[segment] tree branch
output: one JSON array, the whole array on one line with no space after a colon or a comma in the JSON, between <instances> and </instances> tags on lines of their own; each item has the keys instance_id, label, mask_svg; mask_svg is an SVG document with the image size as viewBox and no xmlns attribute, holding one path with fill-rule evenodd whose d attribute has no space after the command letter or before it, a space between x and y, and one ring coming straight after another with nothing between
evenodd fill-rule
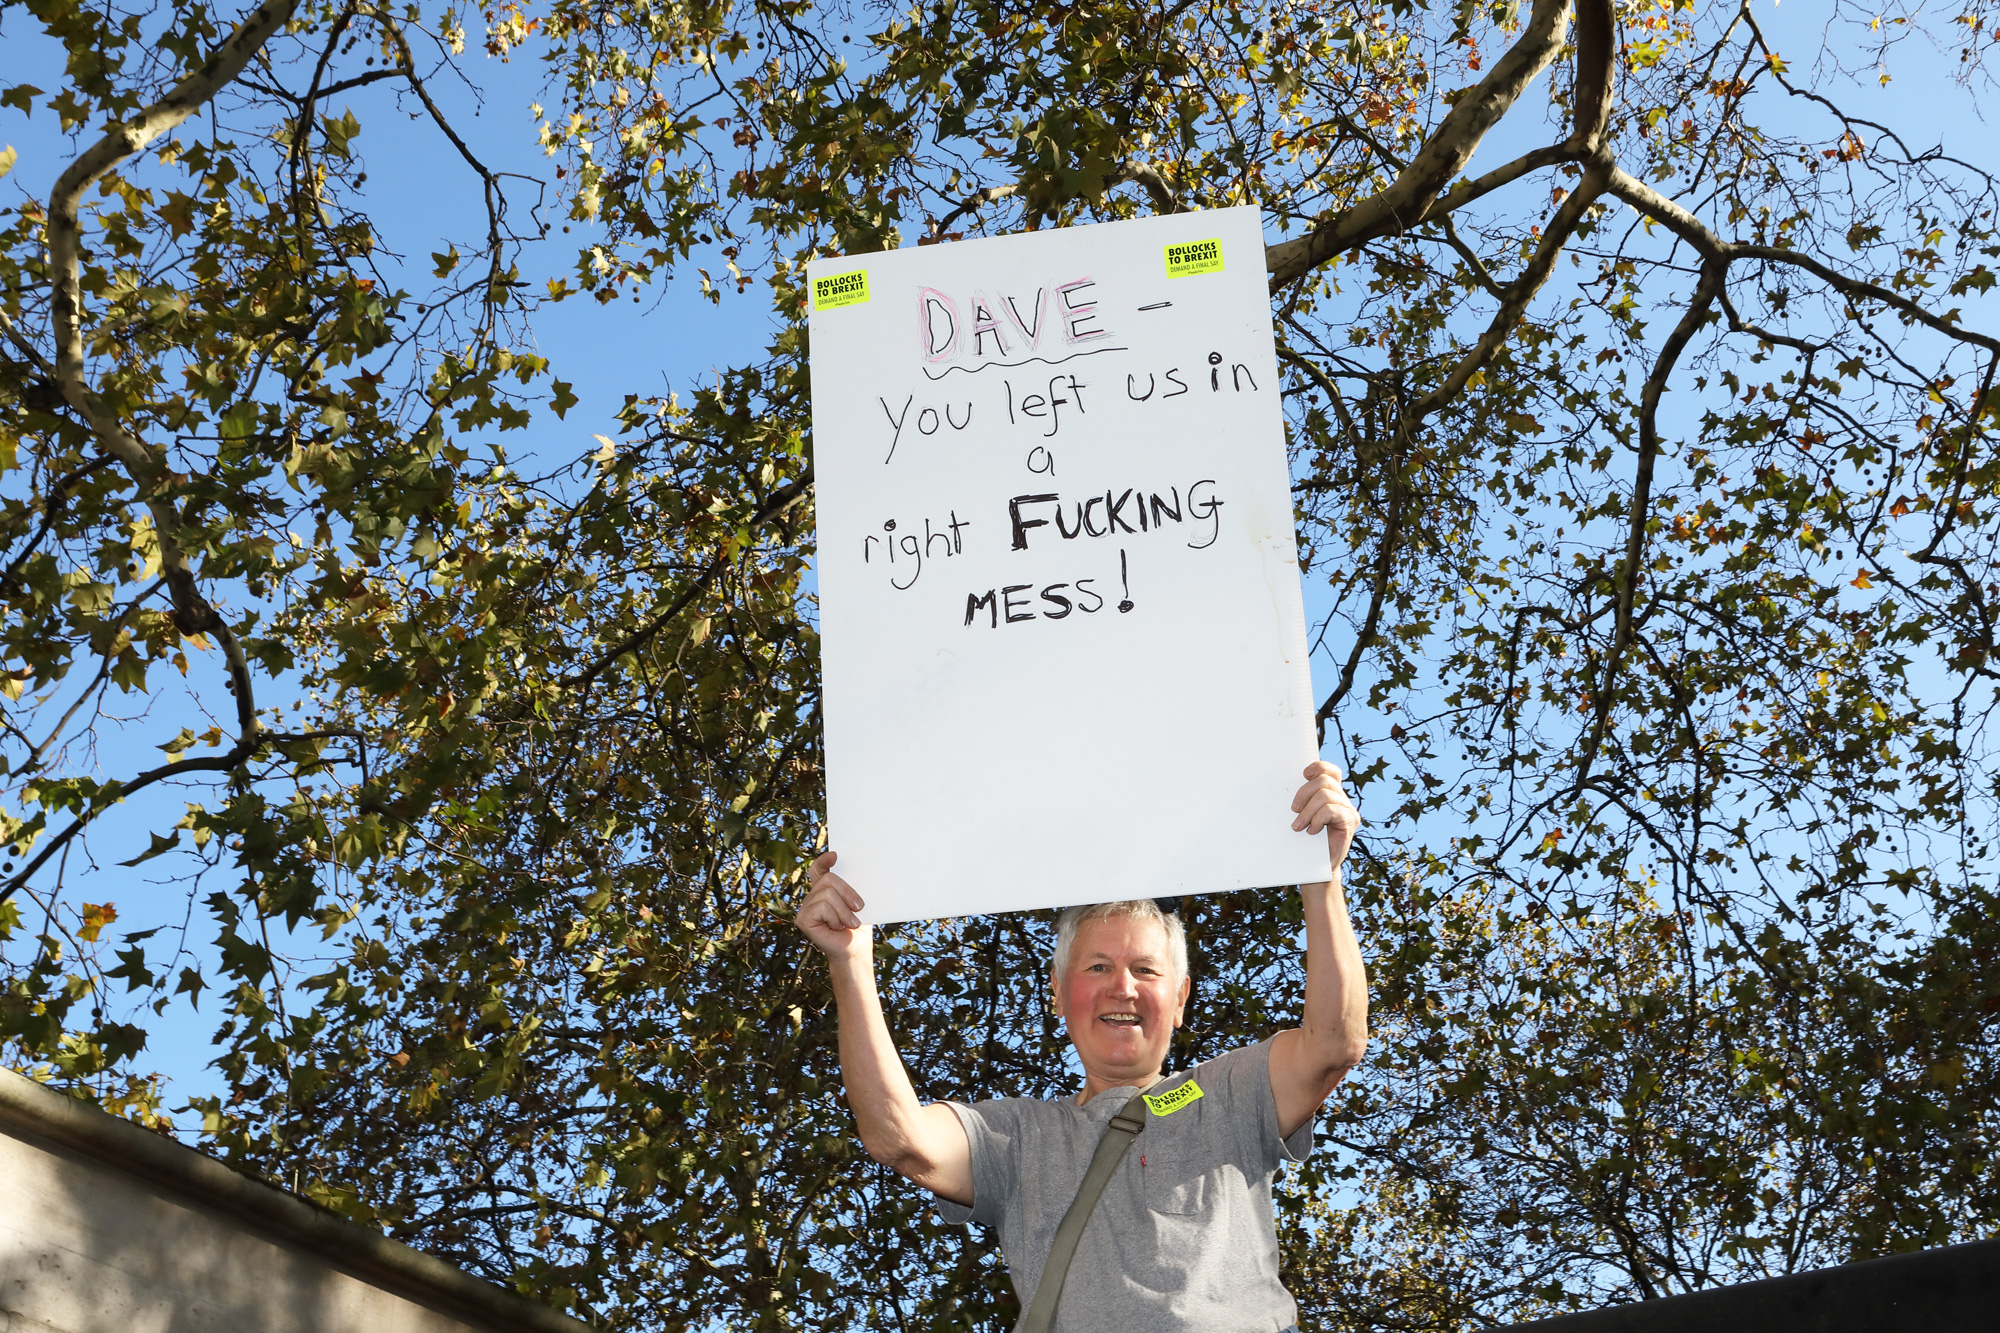
<instances>
[{"instance_id":1,"label":"tree branch","mask_svg":"<svg viewBox=\"0 0 2000 1333\"><path fill-rule=\"evenodd\" d=\"M85 407L75 396L92 397L83 386L84 357L78 272L80 264L79 200L85 191L113 169L186 120L239 75L268 39L290 19L297 0L268 0L249 15L207 61L162 98L127 121L111 128L61 174L52 193L47 227L53 276L52 311L56 330L58 375L80 411ZM148 468L156 465L143 448L126 436L113 450L137 450L127 465ZM100 405L91 414L104 415Z\"/></svg>"},{"instance_id":2,"label":"tree branch","mask_svg":"<svg viewBox=\"0 0 2000 1333\"><path fill-rule=\"evenodd\" d=\"M1617 589L1617 618L1596 705L1594 722L1580 758L1573 790L1580 790L1587 782L1608 727L1616 678L1634 634L1634 609L1644 550L1654 469L1659 450L1656 410L1669 378L1688 342L1709 321L1712 309L1724 291L1728 262L1720 258L1708 260L1689 306L1666 341L1643 387L1639 414L1640 448L1628 518L1628 536Z\"/></svg>"},{"instance_id":3,"label":"tree branch","mask_svg":"<svg viewBox=\"0 0 2000 1333\"><path fill-rule=\"evenodd\" d=\"M1429 216L1443 189L1460 173L1488 132L1512 109L1531 81L1559 55L1568 24L1569 0L1538 0L1520 38L1500 57L1480 83L1465 91L1435 132L1389 186L1356 205L1322 221L1309 235L1266 248L1272 291L1301 278L1324 261L1377 237L1404 232Z\"/></svg>"},{"instance_id":4,"label":"tree branch","mask_svg":"<svg viewBox=\"0 0 2000 1333\"><path fill-rule=\"evenodd\" d=\"M1405 432L1413 432L1417 423L1455 398L1476 372L1483 367L1518 323L1530 300L1544 286L1565 244L1588 209L1605 189L1607 173L1601 166L1588 167L1578 189L1564 199L1541 238L1536 252L1520 275L1505 287L1503 299L1483 335L1442 384L1412 406L1407 415Z\"/></svg>"},{"instance_id":5,"label":"tree branch","mask_svg":"<svg viewBox=\"0 0 2000 1333\"><path fill-rule=\"evenodd\" d=\"M1572 133L1566 147L1583 156L1597 151L1609 122L1614 92L1615 21L1612 0L1578 0L1576 11L1576 71L1573 90Z\"/></svg>"},{"instance_id":6,"label":"tree branch","mask_svg":"<svg viewBox=\"0 0 2000 1333\"><path fill-rule=\"evenodd\" d=\"M1172 214L1187 211L1187 207L1158 168L1137 158L1133 158L1126 161L1112 184L1128 182L1138 183L1147 191L1159 213Z\"/></svg>"},{"instance_id":7,"label":"tree branch","mask_svg":"<svg viewBox=\"0 0 2000 1333\"><path fill-rule=\"evenodd\" d=\"M64 397L83 417L102 446L127 470L152 516L160 547L161 569L174 603L173 622L182 634L213 633L224 653L237 703L239 740L227 755L166 765L115 789L127 793L181 772L232 767L258 748L260 731L247 660L233 631L198 589L180 537L183 529L180 513L165 492L170 480L165 460L130 433L87 383L82 313L80 199L89 187L195 113L241 73L269 39L290 20L297 0L267 0L242 21L211 57L162 98L104 134L60 175L51 193L47 227L51 277L51 311L56 345L55 379ZM96 801L0 890L0 901L5 899L110 803Z\"/></svg>"},{"instance_id":8,"label":"tree branch","mask_svg":"<svg viewBox=\"0 0 2000 1333\"><path fill-rule=\"evenodd\" d=\"M622 656L644 646L655 637L719 576L728 563L727 548L718 551L673 602L644 626L602 654L591 665L558 682L564 688L575 688L592 682ZM803 499L813 486L813 474L809 471L773 493L749 519L746 526L756 528L779 516Z\"/></svg>"},{"instance_id":9,"label":"tree branch","mask_svg":"<svg viewBox=\"0 0 2000 1333\"><path fill-rule=\"evenodd\" d=\"M1767 245L1732 243L1721 238L1685 208L1615 166L1610 169L1607 192L1673 230L1708 260L1752 259L1795 266L1810 272L1851 300L1880 302L1916 323L1960 341L2000 353L2000 340L1965 328L1931 312L1918 303L1889 288L1847 275L1804 252Z\"/></svg>"},{"instance_id":10,"label":"tree branch","mask_svg":"<svg viewBox=\"0 0 2000 1333\"><path fill-rule=\"evenodd\" d=\"M1392 446L1388 458L1388 512L1371 581L1369 605L1340 674L1339 682L1316 710L1315 721L1322 746L1326 722L1351 691L1367 647L1376 635L1399 547L1404 510L1404 492L1401 451ZM1280 345L1277 350L1282 358L1301 369L1319 387L1342 420L1351 440L1356 434L1356 425L1345 409L1338 388L1319 366L1291 348Z\"/></svg>"},{"instance_id":11,"label":"tree branch","mask_svg":"<svg viewBox=\"0 0 2000 1333\"><path fill-rule=\"evenodd\" d=\"M381 24L397 46L400 69L432 120L444 134L462 158L482 180L484 205L488 221L488 275L483 304L485 319L477 334L482 342L492 334L496 321L496 294L503 290L502 253L505 200L494 174L488 170L451 125L429 94L427 86L417 73L413 54L399 23L380 8L371 6L361 11Z\"/></svg>"},{"instance_id":12,"label":"tree branch","mask_svg":"<svg viewBox=\"0 0 2000 1333\"><path fill-rule=\"evenodd\" d=\"M93 797L88 807L60 832L50 839L22 869L0 886L0 902L4 902L29 881L38 869L92 823L101 813L126 797L158 782L192 772L232 770L259 748L262 738L260 733L241 737L230 750L220 755L176 761L142 773L129 782L110 781Z\"/></svg>"},{"instance_id":13,"label":"tree branch","mask_svg":"<svg viewBox=\"0 0 2000 1333\"><path fill-rule=\"evenodd\" d=\"M984 206L1017 193L1019 188L1018 184L1009 184L981 189L973 192L942 219L932 223L928 230L930 238L934 242L943 239L948 228L960 218L969 214Z\"/></svg>"}]
</instances>

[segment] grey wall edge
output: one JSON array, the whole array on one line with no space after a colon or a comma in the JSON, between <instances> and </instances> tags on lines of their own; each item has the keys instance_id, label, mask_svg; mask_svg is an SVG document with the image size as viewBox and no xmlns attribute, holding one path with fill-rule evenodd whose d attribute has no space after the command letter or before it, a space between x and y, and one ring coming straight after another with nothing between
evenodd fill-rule
<instances>
[{"instance_id":1,"label":"grey wall edge","mask_svg":"<svg viewBox=\"0 0 2000 1333\"><path fill-rule=\"evenodd\" d=\"M1508 1326L1504 1333L1683 1333L1687 1330L1744 1330L1749 1333L1893 1333L2000 1328L2000 1239L1991 1239L1883 1257L1831 1268L1610 1307Z\"/></svg>"},{"instance_id":2,"label":"grey wall edge","mask_svg":"<svg viewBox=\"0 0 2000 1333\"><path fill-rule=\"evenodd\" d=\"M0 1068L0 1123L145 1181L162 1190L257 1226L269 1237L295 1245L345 1271L458 1318L509 1333L595 1333L591 1326L495 1285L282 1190L250 1178L201 1153L8 1070Z\"/></svg>"}]
</instances>

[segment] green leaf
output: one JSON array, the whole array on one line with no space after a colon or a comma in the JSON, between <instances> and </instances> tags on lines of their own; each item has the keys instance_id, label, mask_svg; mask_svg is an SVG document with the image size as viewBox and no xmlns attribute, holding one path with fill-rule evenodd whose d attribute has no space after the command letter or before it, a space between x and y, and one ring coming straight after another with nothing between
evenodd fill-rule
<instances>
[{"instance_id":1,"label":"green leaf","mask_svg":"<svg viewBox=\"0 0 2000 1333\"><path fill-rule=\"evenodd\" d=\"M158 833L151 834L151 845L149 849L130 859L119 863L122 867L134 867L177 847L181 839L177 829L168 836L163 836Z\"/></svg>"},{"instance_id":2,"label":"green leaf","mask_svg":"<svg viewBox=\"0 0 2000 1333\"><path fill-rule=\"evenodd\" d=\"M551 382L552 391L551 408L559 419L563 419L568 409L577 403L578 398L572 391L572 385L565 381L558 379Z\"/></svg>"}]
</instances>

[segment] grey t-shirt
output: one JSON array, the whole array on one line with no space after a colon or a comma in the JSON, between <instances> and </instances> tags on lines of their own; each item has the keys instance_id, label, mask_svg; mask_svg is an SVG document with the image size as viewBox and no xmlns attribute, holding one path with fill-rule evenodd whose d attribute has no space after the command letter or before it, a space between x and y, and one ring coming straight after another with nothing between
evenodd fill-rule
<instances>
[{"instance_id":1,"label":"grey t-shirt","mask_svg":"<svg viewBox=\"0 0 2000 1333\"><path fill-rule=\"evenodd\" d=\"M1284 1161L1303 1161L1311 1149L1311 1123L1281 1140L1268 1072L1269 1041L1231 1051L1157 1087L1170 1090L1184 1082L1200 1086L1201 1096L1155 1094L1174 1109L1146 1115L1146 1127L1124 1157L1091 1215L1064 1284L1054 1333L1278 1333L1295 1325L1297 1304L1281 1283L1272 1196L1273 1174ZM1072 1098L1053 1101L1013 1098L954 1106L970 1142L974 1200L970 1208L940 1200L939 1213L947 1223L974 1221L996 1228L1022 1308L1032 1300L1059 1223L1070 1205L1105 1128L1127 1099L1113 1088L1080 1107Z\"/></svg>"}]
</instances>

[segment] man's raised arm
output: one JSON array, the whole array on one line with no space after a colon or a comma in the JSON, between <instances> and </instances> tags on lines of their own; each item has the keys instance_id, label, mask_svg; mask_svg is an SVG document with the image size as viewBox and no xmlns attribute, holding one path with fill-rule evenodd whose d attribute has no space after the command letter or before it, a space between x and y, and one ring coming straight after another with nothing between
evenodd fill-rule
<instances>
[{"instance_id":1,"label":"man's raised arm","mask_svg":"<svg viewBox=\"0 0 2000 1333\"><path fill-rule=\"evenodd\" d=\"M887 1029L880 1005L873 962L872 929L858 920L864 900L831 869L838 857L829 850L812 863L810 890L797 915L796 924L829 960L839 1022L839 1049L847 1098L857 1120L861 1141L871 1157L951 1202L969 1206L973 1201L970 1149L963 1127L949 1105L920 1103Z\"/></svg>"},{"instance_id":2,"label":"man's raised arm","mask_svg":"<svg viewBox=\"0 0 2000 1333\"><path fill-rule=\"evenodd\" d=\"M1344 902L1340 870L1360 821L1340 784L1340 769L1321 760L1305 769L1306 781L1293 801L1294 830L1311 833L1326 830L1332 867L1331 881L1300 886L1307 938L1307 980L1302 1027L1279 1033L1270 1054L1270 1076L1281 1134L1287 1137L1306 1124L1344 1076L1362 1058L1367 1042L1367 1001L1365 968Z\"/></svg>"}]
</instances>

